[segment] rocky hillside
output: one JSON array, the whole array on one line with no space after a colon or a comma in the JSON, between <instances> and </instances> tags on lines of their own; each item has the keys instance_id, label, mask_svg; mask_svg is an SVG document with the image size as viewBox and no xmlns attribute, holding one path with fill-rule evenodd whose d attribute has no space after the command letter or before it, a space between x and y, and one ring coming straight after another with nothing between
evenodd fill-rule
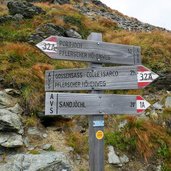
<instances>
[{"instance_id":1,"label":"rocky hillside","mask_svg":"<svg viewBox=\"0 0 171 171\"><path fill-rule=\"evenodd\" d=\"M150 25L124 15L117 11L111 9L97 0L26 0L8 1L2 0L0 2L0 117L0 171L18 171L22 170L33 171L52 171L50 170L84 171L88 170L88 120L86 116L59 116L54 118L44 117L44 74L45 70L71 68L80 68L87 67L88 64L83 62L73 62L61 60L52 60L35 47L35 44L43 40L49 36L54 35L82 39L86 39L91 32L100 32L103 36L103 41L107 42L141 46L142 63L160 76L158 80L143 90L113 91L107 91L104 93L130 94L133 95L140 94L152 104L150 108L143 114L135 117L127 115L118 116L112 115L105 115L105 171L171 171L171 164L171 91L171 34L168 30Z\"/></svg>"}]
</instances>

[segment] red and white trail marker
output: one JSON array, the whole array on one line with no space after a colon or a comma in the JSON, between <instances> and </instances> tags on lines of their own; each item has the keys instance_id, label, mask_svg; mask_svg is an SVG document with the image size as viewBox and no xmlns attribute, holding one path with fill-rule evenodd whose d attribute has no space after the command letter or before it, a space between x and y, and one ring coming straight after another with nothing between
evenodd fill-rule
<instances>
[{"instance_id":1,"label":"red and white trail marker","mask_svg":"<svg viewBox=\"0 0 171 171\"><path fill-rule=\"evenodd\" d=\"M95 115L100 114L98 115L109 114L140 114L146 110L150 105L144 98L140 96L130 95L125 95L103 94L93 94L71 93L62 93L46 92L46 100L45 115Z\"/></svg>"},{"instance_id":2,"label":"red and white trail marker","mask_svg":"<svg viewBox=\"0 0 171 171\"><path fill-rule=\"evenodd\" d=\"M138 66L137 76L138 84L138 88L143 88L147 86L151 83L160 76L158 76L158 75L147 68L141 65L142 66Z\"/></svg>"},{"instance_id":3,"label":"red and white trail marker","mask_svg":"<svg viewBox=\"0 0 171 171\"><path fill-rule=\"evenodd\" d=\"M143 97L139 96L138 95L136 99L137 109L137 113L141 113L145 111L150 105L150 103L146 101Z\"/></svg>"},{"instance_id":4,"label":"red and white trail marker","mask_svg":"<svg viewBox=\"0 0 171 171\"><path fill-rule=\"evenodd\" d=\"M57 49L57 38L56 37L52 37L52 36L48 38L37 44L36 46L45 53L48 53L46 54L51 53L56 53Z\"/></svg>"},{"instance_id":5,"label":"red and white trail marker","mask_svg":"<svg viewBox=\"0 0 171 171\"><path fill-rule=\"evenodd\" d=\"M147 68L141 65L137 65L135 66L125 66L107 67L103 67L95 69L88 68L84 69L66 69L52 70L46 71L46 77L45 75L46 80L45 89L46 91L50 91L83 90L107 90L128 89L138 89L146 87L148 85L158 77L158 75L151 71Z\"/></svg>"}]
</instances>

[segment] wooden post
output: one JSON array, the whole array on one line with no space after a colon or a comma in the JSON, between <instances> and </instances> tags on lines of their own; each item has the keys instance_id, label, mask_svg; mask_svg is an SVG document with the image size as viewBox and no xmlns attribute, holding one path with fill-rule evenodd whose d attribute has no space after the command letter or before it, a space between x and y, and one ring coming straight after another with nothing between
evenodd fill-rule
<instances>
[{"instance_id":1,"label":"wooden post","mask_svg":"<svg viewBox=\"0 0 171 171\"><path fill-rule=\"evenodd\" d=\"M98 115L89 116L89 170L92 171L104 171L104 125L103 127L104 121L104 115L102 115L96 114ZM88 38L88 40L92 40L102 42L102 34L100 33L91 33ZM93 68L97 68L102 67L102 64L96 63L90 63L90 67ZM101 91L96 91L94 90L90 92L93 94L98 94L103 92ZM97 124L95 123L101 123L99 124L95 125Z\"/></svg>"}]
</instances>

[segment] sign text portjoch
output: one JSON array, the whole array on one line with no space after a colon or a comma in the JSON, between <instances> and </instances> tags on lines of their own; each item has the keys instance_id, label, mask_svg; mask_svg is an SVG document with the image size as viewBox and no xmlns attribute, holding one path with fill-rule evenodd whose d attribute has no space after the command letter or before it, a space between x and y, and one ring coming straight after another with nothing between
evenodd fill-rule
<instances>
[{"instance_id":1,"label":"sign text portjoch","mask_svg":"<svg viewBox=\"0 0 171 171\"><path fill-rule=\"evenodd\" d=\"M48 91L55 91L76 90L104 90L109 89L107 90L128 89L136 89L143 88L148 85L158 77L158 75L151 71L147 68L141 65L136 65L138 66L128 66L108 67L104 67L96 69L91 68L81 69L68 69L56 70L46 71L46 79L45 90Z\"/></svg>"},{"instance_id":2,"label":"sign text portjoch","mask_svg":"<svg viewBox=\"0 0 171 171\"><path fill-rule=\"evenodd\" d=\"M150 104L140 96L128 95L117 95L97 94L93 94L65 93L57 93L47 92L46 94L46 98L45 115L93 115L102 114L100 115L107 114L137 114L142 112L147 108L151 105Z\"/></svg>"},{"instance_id":3,"label":"sign text portjoch","mask_svg":"<svg viewBox=\"0 0 171 171\"><path fill-rule=\"evenodd\" d=\"M123 64L136 65L141 64L140 51L140 47L136 46L117 44L87 40L78 39L54 36L50 36L50 37L37 44L36 46L51 58L56 59L74 60L77 61L85 61L99 63L106 63Z\"/></svg>"}]
</instances>

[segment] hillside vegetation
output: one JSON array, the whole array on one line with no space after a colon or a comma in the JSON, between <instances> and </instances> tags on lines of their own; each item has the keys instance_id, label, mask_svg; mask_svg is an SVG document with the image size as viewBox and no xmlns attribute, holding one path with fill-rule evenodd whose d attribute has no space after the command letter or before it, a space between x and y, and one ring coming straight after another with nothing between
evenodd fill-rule
<instances>
[{"instance_id":1,"label":"hillside vegetation","mask_svg":"<svg viewBox=\"0 0 171 171\"><path fill-rule=\"evenodd\" d=\"M87 66L87 63L82 62L73 62L61 60L53 60L49 58L39 50L35 46L36 41L30 41L31 37L36 34L37 29L49 23L52 23L66 30L72 29L78 32L84 40L92 32L98 32L103 34L103 41L107 42L131 45L136 45L141 47L142 60L142 64L149 68L161 76L166 74L171 73L171 32L167 31L162 31L156 28L152 31L130 31L123 29L115 22L103 16L90 17L85 15L78 10L77 5L84 6L84 3L72 1L71 4L57 5L59 4L51 4L47 2L41 3L34 3L34 5L42 8L45 12L44 14L36 15L32 18L17 20L9 20L0 23L0 88L14 88L20 90L22 95L21 105L28 116L35 115L44 110L44 71L50 69L77 68L82 68ZM120 150L125 150L135 154L139 154L148 162L151 156L156 155L154 158L159 158L163 160L165 164L164 168L169 168L171 153L171 144L170 133L157 122L142 120L140 120L135 117L117 117L107 116L105 122L110 125L106 128L106 143L115 146ZM70 136L68 141L69 145L76 149L76 152L80 153L83 152L79 149L87 140L87 138L81 139L79 135L70 133ZM146 94L150 92L157 93L158 89L157 84L153 83L154 84L145 89L147 90L114 91L116 93L121 93L138 94L136 93ZM118 123L123 120L127 120L129 124L122 131L118 130L114 132L112 131L116 129L110 121ZM113 11L106 7L96 5L92 3L87 3L86 6L90 9L95 9L109 11ZM9 13L6 5L2 4L0 7L0 17L4 16ZM166 119L170 118L170 109L164 112L166 113ZM49 36L50 33L46 33L43 37ZM85 146L84 153L87 153L87 148ZM117 15L121 15L119 11Z\"/></svg>"}]
</instances>

